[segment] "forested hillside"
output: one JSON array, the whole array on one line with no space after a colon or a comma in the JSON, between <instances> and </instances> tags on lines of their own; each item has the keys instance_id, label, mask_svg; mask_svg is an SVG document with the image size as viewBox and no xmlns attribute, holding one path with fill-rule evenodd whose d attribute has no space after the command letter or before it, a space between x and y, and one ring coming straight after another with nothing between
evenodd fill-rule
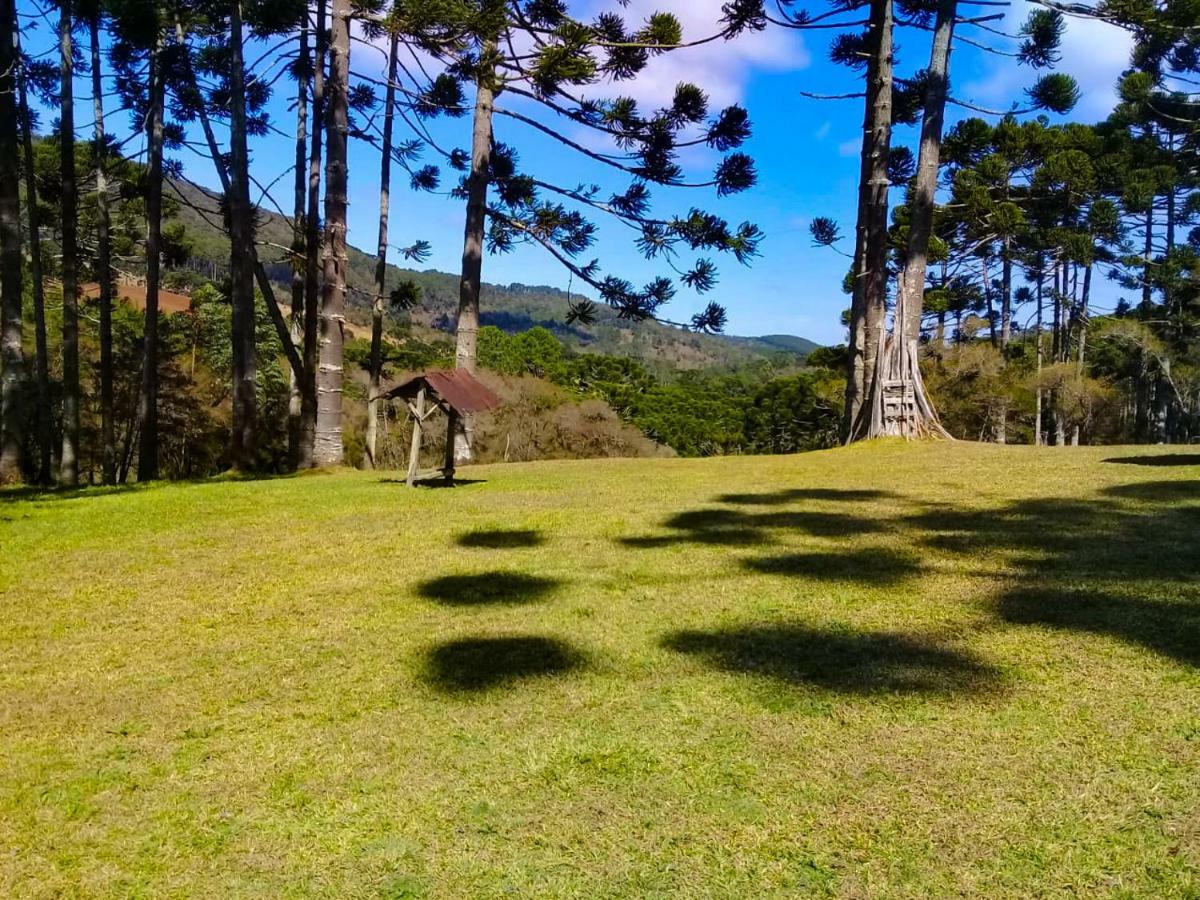
<instances>
[{"instance_id":1,"label":"forested hillside","mask_svg":"<svg viewBox=\"0 0 1200 900\"><path fill-rule=\"evenodd\" d=\"M614 310L599 306L592 325L567 325L568 294L555 287L514 283L506 285L483 284L481 322L514 334L538 325L552 331L569 349L632 357L664 374L675 368L692 369L737 367L764 358L795 362L818 345L806 338L789 335L746 337L691 332L652 321L633 323L619 319ZM210 273L222 273L229 264L228 238L220 229L219 198L211 192L184 179L171 180L168 192L179 201L178 219L185 225L192 244L192 262ZM433 270L418 271L388 264L386 283L389 291L408 280L420 288L420 303L404 316L418 333L430 338L429 331L453 333L459 293L459 276ZM366 320L374 293L374 256L350 245L347 284L348 315ZM278 214L259 209L258 239L265 245L263 260L282 260L292 239L292 223ZM290 278L290 270L284 261L267 266L273 280L284 287Z\"/></svg>"}]
</instances>

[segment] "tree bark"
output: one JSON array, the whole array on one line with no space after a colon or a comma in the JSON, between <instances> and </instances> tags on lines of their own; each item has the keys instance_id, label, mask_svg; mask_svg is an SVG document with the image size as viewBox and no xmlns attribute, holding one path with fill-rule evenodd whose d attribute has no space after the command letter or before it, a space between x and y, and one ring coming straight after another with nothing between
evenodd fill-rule
<instances>
[{"instance_id":1,"label":"tree bark","mask_svg":"<svg viewBox=\"0 0 1200 900\"><path fill-rule=\"evenodd\" d=\"M385 299L391 160L394 118L395 86L397 77L399 37L394 32L390 40L381 155L380 194L380 211L375 278L376 290L372 315L372 328L369 370L368 411L365 447L365 463L368 468L377 468L377 440L382 362L382 335Z\"/></svg>"},{"instance_id":2,"label":"tree bark","mask_svg":"<svg viewBox=\"0 0 1200 900\"><path fill-rule=\"evenodd\" d=\"M328 107L326 118L326 134L325 251L320 320L320 358L317 383L318 399L314 461L319 466L340 465L344 459L342 414L344 314L347 261L346 225L347 189L348 86L350 45L349 36L350 0L333 0L330 45L330 71L327 85Z\"/></svg>"},{"instance_id":3,"label":"tree bark","mask_svg":"<svg viewBox=\"0 0 1200 900\"><path fill-rule=\"evenodd\" d=\"M1001 261L1001 320L1000 349L1006 358L1011 339L1012 321L1012 279L1013 269L1010 237L1006 236L1002 240Z\"/></svg>"},{"instance_id":4,"label":"tree bark","mask_svg":"<svg viewBox=\"0 0 1200 900\"><path fill-rule=\"evenodd\" d=\"M473 124L472 163L467 185L467 201L456 339L455 367L475 373L477 360L477 340L480 318L480 296L483 246L486 223L486 206L490 172L495 68L484 67L479 74ZM461 463L470 462L473 444L474 416L463 417L455 428L455 417L450 416L446 441L454 446L454 459ZM485 45L483 54L485 59L494 53L494 44Z\"/></svg>"},{"instance_id":5,"label":"tree bark","mask_svg":"<svg viewBox=\"0 0 1200 900\"><path fill-rule=\"evenodd\" d=\"M1043 405L1043 391L1041 383L1041 374L1043 366L1043 349L1042 345L1044 261L1040 254L1037 259L1036 282L1036 328L1036 383L1034 444L1039 445L1043 444L1042 433Z\"/></svg>"},{"instance_id":6,"label":"tree bark","mask_svg":"<svg viewBox=\"0 0 1200 900\"><path fill-rule=\"evenodd\" d=\"M887 163L890 150L892 97L893 13L892 0L871 0L869 18L869 52L861 161L854 273L847 369L846 405L843 428L845 438L850 439L868 397L886 308L886 283L888 188Z\"/></svg>"},{"instance_id":7,"label":"tree bark","mask_svg":"<svg viewBox=\"0 0 1200 900\"><path fill-rule=\"evenodd\" d=\"M302 23L299 38L299 60L297 84L297 120L295 142L291 301L291 331L294 343L303 346L303 331L305 288L306 241L306 165L308 154L307 120L310 58L309 53L308 22L306 13ZM301 453L301 427L303 411L304 375L291 372L288 413L289 463L292 469L299 468Z\"/></svg>"},{"instance_id":8,"label":"tree bark","mask_svg":"<svg viewBox=\"0 0 1200 900\"><path fill-rule=\"evenodd\" d=\"M987 313L989 342L993 348L998 348L999 344L996 324L997 320L993 296L992 287L986 256L980 256L980 272Z\"/></svg>"},{"instance_id":9,"label":"tree bark","mask_svg":"<svg viewBox=\"0 0 1200 900\"><path fill-rule=\"evenodd\" d=\"M936 14L924 104L917 170L913 187L913 201L901 288L905 294L904 318L902 332L905 347L912 346L918 340L923 307L923 298L928 260L928 249L932 231L948 83L949 59L952 48L957 0L939 0Z\"/></svg>"},{"instance_id":10,"label":"tree bark","mask_svg":"<svg viewBox=\"0 0 1200 900\"><path fill-rule=\"evenodd\" d=\"M99 287L100 394L102 478L104 484L115 484L117 456L113 415L113 378L112 333L113 284L111 261L110 216L107 191L106 159L107 147L105 131L99 26L100 14L97 9L89 18L95 145L93 152L96 188L98 247L96 263L96 275Z\"/></svg>"},{"instance_id":11,"label":"tree bark","mask_svg":"<svg viewBox=\"0 0 1200 900\"><path fill-rule=\"evenodd\" d=\"M35 480L40 484L50 484L53 478L53 412L51 408L48 345L45 311L44 278L40 238L40 217L37 205L38 194L33 152L32 119L28 103L28 91L23 66L18 74L18 99L22 133L28 228L29 266L34 315L36 386L38 460ZM13 33L16 41L16 56L20 56L19 28Z\"/></svg>"},{"instance_id":12,"label":"tree bark","mask_svg":"<svg viewBox=\"0 0 1200 900\"><path fill-rule=\"evenodd\" d=\"M1153 264L1153 228L1154 224L1153 205L1153 197L1146 214L1143 259L1142 303L1148 307L1152 300L1151 271Z\"/></svg>"},{"instance_id":13,"label":"tree bark","mask_svg":"<svg viewBox=\"0 0 1200 900\"><path fill-rule=\"evenodd\" d=\"M232 317L233 403L232 462L235 469L250 470L254 469L257 444L257 420L255 336L254 265L255 256L253 211L249 196L248 155L245 108L246 104L241 5L240 0L234 0L230 5L230 185L228 198L231 257L230 269Z\"/></svg>"},{"instance_id":14,"label":"tree bark","mask_svg":"<svg viewBox=\"0 0 1200 900\"><path fill-rule=\"evenodd\" d=\"M1089 262L1085 267L1079 314L1079 333L1077 351L1077 376L1082 377L1084 370L1086 341L1088 322L1088 314L1093 264Z\"/></svg>"},{"instance_id":15,"label":"tree bark","mask_svg":"<svg viewBox=\"0 0 1200 900\"><path fill-rule=\"evenodd\" d=\"M73 90L73 54L72 13L70 0L63 0L59 28L61 88L60 144L61 148L61 201L62 223L61 234L63 310L62 447L60 458L60 482L68 486L76 486L79 480L78 462L80 409L78 327L77 226L78 216L78 188L75 169Z\"/></svg>"},{"instance_id":16,"label":"tree bark","mask_svg":"<svg viewBox=\"0 0 1200 900\"><path fill-rule=\"evenodd\" d=\"M161 40L153 55L151 66L150 105L148 124L148 171L146 263L146 296L141 389L138 418L139 428L138 481L146 481L158 478L158 320L161 244L162 170L164 131L165 78Z\"/></svg>"},{"instance_id":17,"label":"tree bark","mask_svg":"<svg viewBox=\"0 0 1200 900\"><path fill-rule=\"evenodd\" d=\"M22 345L22 280L19 184L20 178L18 123L15 106L18 59L15 51L16 15L12 0L0 0L0 146L0 286L0 365L3 369L0 384L0 484L22 481L23 405L24 359Z\"/></svg>"},{"instance_id":18,"label":"tree bark","mask_svg":"<svg viewBox=\"0 0 1200 900\"><path fill-rule=\"evenodd\" d=\"M320 271L323 244L320 226L320 195L322 152L325 123L324 89L327 52L326 17L327 0L316 0L312 96L312 129L307 202L304 323L304 380L301 386L301 421L300 425L299 468L311 468L315 463L314 455L318 409L317 382L319 351Z\"/></svg>"}]
</instances>

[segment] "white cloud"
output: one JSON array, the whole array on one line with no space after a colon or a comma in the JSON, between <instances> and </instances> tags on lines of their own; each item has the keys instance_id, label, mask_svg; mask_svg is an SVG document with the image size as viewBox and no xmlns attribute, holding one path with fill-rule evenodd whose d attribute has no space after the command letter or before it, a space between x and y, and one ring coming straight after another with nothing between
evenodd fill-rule
<instances>
[{"instance_id":1,"label":"white cloud","mask_svg":"<svg viewBox=\"0 0 1200 900\"><path fill-rule=\"evenodd\" d=\"M806 68L811 62L811 57L799 33L770 26L762 32L746 33L731 41L716 41L696 47L674 51L654 57L636 79L612 85L615 89L653 107L669 104L679 81L694 81L707 92L714 110L743 101L747 84L755 70L788 71ZM659 0L631 0L621 13L631 29L636 29L654 12L667 9L679 19L685 41L704 37L718 31L722 5L728 0L694 0L666 5ZM579 14L585 16L595 12L594 4L586 3Z\"/></svg>"},{"instance_id":2,"label":"white cloud","mask_svg":"<svg viewBox=\"0 0 1200 900\"><path fill-rule=\"evenodd\" d=\"M852 157L860 154L862 146L862 138L855 138L843 142L838 145L838 154L843 157Z\"/></svg>"},{"instance_id":3,"label":"white cloud","mask_svg":"<svg viewBox=\"0 0 1200 900\"><path fill-rule=\"evenodd\" d=\"M1090 121L1102 119L1111 111L1117 99L1116 84L1119 74L1128 67L1133 43L1132 37L1123 30L1098 20L1067 17L1062 46L1062 59L1055 70L1075 77L1080 89L1080 99L1072 118ZM992 62L993 72L985 78L963 85L962 99L1006 109L1015 100L1020 106L1027 103L1023 90L1035 82L1039 73L1026 66L1020 66L1012 59L997 59ZM1017 31L1033 6L1025 0L1021 1L1010 12L1003 25L1010 31Z\"/></svg>"},{"instance_id":4,"label":"white cloud","mask_svg":"<svg viewBox=\"0 0 1200 900\"><path fill-rule=\"evenodd\" d=\"M814 134L814 138L817 140L823 140L830 134L832 127L832 122L827 120L820 126Z\"/></svg>"}]
</instances>

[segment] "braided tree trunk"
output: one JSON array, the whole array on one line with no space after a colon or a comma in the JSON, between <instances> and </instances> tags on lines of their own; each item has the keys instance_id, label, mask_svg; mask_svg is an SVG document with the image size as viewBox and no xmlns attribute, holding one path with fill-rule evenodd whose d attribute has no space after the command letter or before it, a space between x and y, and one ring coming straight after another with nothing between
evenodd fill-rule
<instances>
[{"instance_id":1,"label":"braided tree trunk","mask_svg":"<svg viewBox=\"0 0 1200 900\"><path fill-rule=\"evenodd\" d=\"M939 0L929 67L929 86L926 92L917 170L913 188L913 207L904 267L900 276L891 334L879 329L866 400L851 429L850 439L890 436L919 437L950 437L940 423L924 385L919 366L918 343L930 239L932 228L948 80L948 70L957 0ZM879 263L881 273L885 268L885 260Z\"/></svg>"}]
</instances>

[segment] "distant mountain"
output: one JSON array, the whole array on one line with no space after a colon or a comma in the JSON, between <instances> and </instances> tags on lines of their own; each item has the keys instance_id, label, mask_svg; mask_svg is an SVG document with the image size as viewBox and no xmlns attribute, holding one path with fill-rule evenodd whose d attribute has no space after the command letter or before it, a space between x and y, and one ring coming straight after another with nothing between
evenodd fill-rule
<instances>
[{"instance_id":1,"label":"distant mountain","mask_svg":"<svg viewBox=\"0 0 1200 900\"><path fill-rule=\"evenodd\" d=\"M554 332L568 347L578 351L630 356L653 368L737 368L765 358L793 365L819 345L805 338L788 335L753 337L697 334L655 322L632 323L618 318L615 312L598 303L597 321L588 327L566 325L568 294L555 287L514 283L507 286L484 283L481 298L481 321L512 333L540 325ZM211 263L216 271L223 271L228 261L228 243L221 231L217 196L192 182L181 180L171 182L169 192L181 203L176 217L186 225L189 237L194 241L193 258ZM433 270L419 271L388 265L388 289L409 278L422 289L421 304L408 315L414 329L453 333L457 310L459 276ZM348 274L348 318L364 321L374 290L374 256L350 246ZM291 244L291 222L288 218L263 210L258 231L260 240L280 249ZM278 261L267 265L272 280L281 287L281 300L289 295L290 268ZM277 255L263 250L264 261L283 257L282 249Z\"/></svg>"}]
</instances>

